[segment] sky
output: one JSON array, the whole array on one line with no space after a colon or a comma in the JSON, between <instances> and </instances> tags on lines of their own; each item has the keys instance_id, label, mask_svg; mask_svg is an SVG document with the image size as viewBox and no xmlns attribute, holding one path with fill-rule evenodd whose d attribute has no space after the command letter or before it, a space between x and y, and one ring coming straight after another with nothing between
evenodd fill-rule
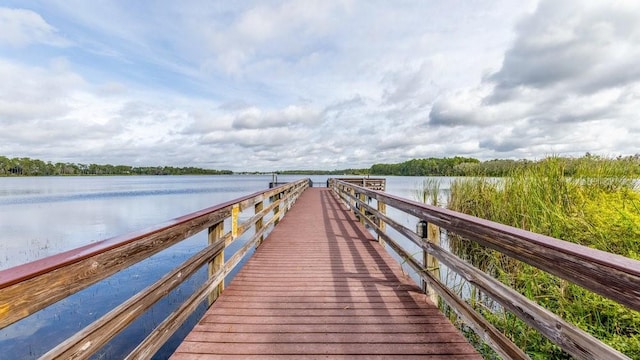
<instances>
[{"instance_id":1,"label":"sky","mask_svg":"<svg viewBox=\"0 0 640 360\"><path fill-rule=\"evenodd\" d=\"M46 161L144 166L191 166L239 171L366 168L376 163L396 163L415 158L464 156L480 159L540 159L550 155L581 156L588 152L605 156L632 155L640 152L640 0L449 0L402 0L180 1L70 0L24 1L0 0L0 156L38 158Z\"/></svg>"}]
</instances>

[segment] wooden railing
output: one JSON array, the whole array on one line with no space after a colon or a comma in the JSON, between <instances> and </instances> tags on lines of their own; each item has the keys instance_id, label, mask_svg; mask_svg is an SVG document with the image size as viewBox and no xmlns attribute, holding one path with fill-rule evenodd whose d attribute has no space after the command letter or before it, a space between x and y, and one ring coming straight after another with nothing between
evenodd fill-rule
<instances>
[{"instance_id":1,"label":"wooden railing","mask_svg":"<svg viewBox=\"0 0 640 360\"><path fill-rule=\"evenodd\" d=\"M385 213L386 207L392 207L417 218L490 248L595 292L635 310L640 310L640 262L635 260L470 216L445 209L412 201L342 181L333 179L330 183L332 188L360 218L375 230L380 240L389 246L414 269L423 281L434 291L462 318L465 323L502 357L513 359L528 359L527 355L446 285L441 280L428 261L439 261L549 339L572 356L582 359L629 359L624 355L490 276L454 255L440 246L436 239L424 239L415 232L388 217ZM421 248L423 252L422 261L417 260L385 232L385 226L389 226ZM369 199L376 199L376 208L368 204Z\"/></svg>"},{"instance_id":2,"label":"wooden railing","mask_svg":"<svg viewBox=\"0 0 640 360\"><path fill-rule=\"evenodd\" d=\"M355 177L353 178L343 178L331 179L333 180L337 180L374 190L385 191L386 185L386 178L375 178Z\"/></svg>"},{"instance_id":3,"label":"wooden railing","mask_svg":"<svg viewBox=\"0 0 640 360\"><path fill-rule=\"evenodd\" d=\"M278 222L299 196L309 185L309 180L305 179L237 199L172 220L147 231L116 237L6 270L0 272L0 329L10 325L109 276L204 230L208 230L209 245L154 283L46 353L42 358L49 359L87 358L93 354L155 303L205 265L209 266L209 275L204 284L160 324L126 358L149 358L161 347L203 300L214 301L224 286L224 279L252 247L260 244L267 230ZM225 263L224 251L227 246L251 227L255 229L255 234ZM238 223L238 214L251 206L254 210L254 215L242 223ZM224 220L231 218L231 230L224 232Z\"/></svg>"}]
</instances>

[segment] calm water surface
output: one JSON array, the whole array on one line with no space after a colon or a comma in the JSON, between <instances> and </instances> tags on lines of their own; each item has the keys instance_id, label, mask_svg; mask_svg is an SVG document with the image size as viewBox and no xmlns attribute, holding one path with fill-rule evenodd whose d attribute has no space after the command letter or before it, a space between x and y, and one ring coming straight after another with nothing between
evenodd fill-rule
<instances>
[{"instance_id":1,"label":"calm water surface","mask_svg":"<svg viewBox=\"0 0 640 360\"><path fill-rule=\"evenodd\" d=\"M5 269L104 239L142 229L179 216L265 189L272 176L230 175L226 176L154 176L114 177L38 177L0 178L0 269ZM0 331L0 358L24 359L35 358L101 316L121 302L155 281L165 273L204 247L207 243L206 234L202 232L154 256ZM131 350L156 325L198 287L206 275L203 269L153 307L94 357L100 359L120 358ZM387 192L414 200L416 191L423 179L418 177L387 177ZM205 309L203 305L183 328L162 348L155 358L167 358ZM388 208L389 215L409 228L415 228L416 219ZM446 195L452 178L439 178L442 190ZM297 180L302 176L279 176L279 182ZM327 176L311 176L315 183L326 183ZM246 239L241 239L234 247L239 248ZM227 257L234 252L224 252Z\"/></svg>"}]
</instances>

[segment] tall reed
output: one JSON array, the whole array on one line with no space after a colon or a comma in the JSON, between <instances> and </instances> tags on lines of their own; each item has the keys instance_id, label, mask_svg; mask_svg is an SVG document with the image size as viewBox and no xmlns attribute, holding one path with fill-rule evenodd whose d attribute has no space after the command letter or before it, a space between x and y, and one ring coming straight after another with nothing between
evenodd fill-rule
<instances>
[{"instance_id":1,"label":"tall reed","mask_svg":"<svg viewBox=\"0 0 640 360\"><path fill-rule=\"evenodd\" d=\"M550 157L530 166L515 169L509 177L497 179L479 177L459 179L452 183L448 205L450 209L591 247L640 260L640 194L637 190L637 180L633 178L621 163L600 158L584 158L569 177L565 176L565 164L560 158ZM452 251L547 308L633 358L640 358L640 314L605 298L475 243L458 237L450 237L450 246ZM498 310L492 304L480 303L475 307L507 334L534 358L564 358L568 356L512 315Z\"/></svg>"},{"instance_id":2,"label":"tall reed","mask_svg":"<svg viewBox=\"0 0 640 360\"><path fill-rule=\"evenodd\" d=\"M417 200L427 204L437 206L441 205L440 192L440 181L435 178L426 178L418 186L414 193L414 196Z\"/></svg>"}]
</instances>

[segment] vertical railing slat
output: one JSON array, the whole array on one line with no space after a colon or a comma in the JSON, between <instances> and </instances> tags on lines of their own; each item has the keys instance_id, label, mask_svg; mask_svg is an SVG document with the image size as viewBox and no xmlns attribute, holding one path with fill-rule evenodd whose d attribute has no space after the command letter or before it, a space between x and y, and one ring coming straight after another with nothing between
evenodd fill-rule
<instances>
[{"instance_id":1,"label":"vertical railing slat","mask_svg":"<svg viewBox=\"0 0 640 360\"><path fill-rule=\"evenodd\" d=\"M383 202L379 200L377 200L377 210L382 214L386 214L386 203ZM379 217L377 217L378 227L380 228L381 232L386 232L386 223ZM378 234L378 240L380 244L384 246L384 240L382 236Z\"/></svg>"},{"instance_id":2,"label":"vertical railing slat","mask_svg":"<svg viewBox=\"0 0 640 360\"><path fill-rule=\"evenodd\" d=\"M254 214L258 214L263 210L264 206L264 202L260 201L254 205ZM262 217L256 221L255 226L255 232L257 233L262 229L263 225L263 217ZM259 246L262 242L264 240L264 236L262 234L257 241L257 246Z\"/></svg>"},{"instance_id":3,"label":"vertical railing slat","mask_svg":"<svg viewBox=\"0 0 640 360\"><path fill-rule=\"evenodd\" d=\"M441 279L440 276L439 262L437 258L427 252L423 250L423 262L426 271L430 273L435 279ZM427 241L433 244L440 245L440 229L435 225L431 223L427 223ZM427 283L425 288L423 289L433 303L437 305L438 303L438 296L437 292L433 289L431 285Z\"/></svg>"},{"instance_id":4,"label":"vertical railing slat","mask_svg":"<svg viewBox=\"0 0 640 360\"><path fill-rule=\"evenodd\" d=\"M208 265L208 277L211 277L219 271L224 265L224 249L227 245L225 242L225 246L215 255L213 259ZM208 228L208 240L209 244L213 244L224 235L224 222L222 221ZM209 306L214 303L216 299L220 296L224 288L224 279L214 290L213 292L209 294L208 301Z\"/></svg>"}]
</instances>

